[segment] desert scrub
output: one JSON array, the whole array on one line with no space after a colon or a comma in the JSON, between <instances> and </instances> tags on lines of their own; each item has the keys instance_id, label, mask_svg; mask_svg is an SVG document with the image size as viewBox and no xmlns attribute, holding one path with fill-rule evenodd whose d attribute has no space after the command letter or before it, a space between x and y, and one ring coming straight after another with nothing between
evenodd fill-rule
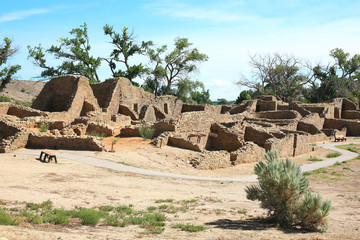
<instances>
[{"instance_id":1,"label":"desert scrub","mask_svg":"<svg viewBox=\"0 0 360 240\"><path fill-rule=\"evenodd\" d=\"M99 223L101 216L100 212L94 209L90 209L82 208L76 213L74 217L76 217L80 218L80 221L82 225L91 225L93 226Z\"/></svg>"},{"instance_id":2,"label":"desert scrub","mask_svg":"<svg viewBox=\"0 0 360 240\"><path fill-rule=\"evenodd\" d=\"M169 203L174 201L175 200L170 198L168 199L159 199L154 202L157 203L162 203L166 202Z\"/></svg>"},{"instance_id":3,"label":"desert scrub","mask_svg":"<svg viewBox=\"0 0 360 240\"><path fill-rule=\"evenodd\" d=\"M335 158L342 155L340 154L342 153L336 152L331 153L327 154L327 158Z\"/></svg>"},{"instance_id":4,"label":"desert scrub","mask_svg":"<svg viewBox=\"0 0 360 240\"><path fill-rule=\"evenodd\" d=\"M11 217L11 215L6 212L5 209L0 208L0 225L17 225L20 223L18 222Z\"/></svg>"},{"instance_id":5,"label":"desert scrub","mask_svg":"<svg viewBox=\"0 0 360 240\"><path fill-rule=\"evenodd\" d=\"M279 161L277 153L269 151L265 154L266 162L260 161L255 165L254 170L258 180L258 185L247 186L245 190L247 198L254 201L257 200L261 202L261 207L268 210L269 217L276 222L279 226L286 227L294 227L299 226L304 229L311 230L318 230L325 231L327 228L326 216L330 213L331 201L322 201L320 194L313 194L309 188L309 180L301 171L300 166L296 165L289 159Z\"/></svg>"},{"instance_id":6,"label":"desert scrub","mask_svg":"<svg viewBox=\"0 0 360 240\"><path fill-rule=\"evenodd\" d=\"M201 225L184 224L180 223L179 224L175 224L170 227L174 228L178 228L184 231L192 232L196 232L205 230L205 227Z\"/></svg>"},{"instance_id":7,"label":"desert scrub","mask_svg":"<svg viewBox=\"0 0 360 240\"><path fill-rule=\"evenodd\" d=\"M155 131L155 129L150 127L151 126L145 125L144 125L140 127L139 130L140 135L144 140L148 139L152 139L153 135Z\"/></svg>"}]
</instances>

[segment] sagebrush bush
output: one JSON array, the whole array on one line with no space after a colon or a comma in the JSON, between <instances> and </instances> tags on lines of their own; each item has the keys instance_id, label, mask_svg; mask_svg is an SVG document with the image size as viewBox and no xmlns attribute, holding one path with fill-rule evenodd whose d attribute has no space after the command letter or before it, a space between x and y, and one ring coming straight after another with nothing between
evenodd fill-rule
<instances>
[{"instance_id":1,"label":"sagebrush bush","mask_svg":"<svg viewBox=\"0 0 360 240\"><path fill-rule=\"evenodd\" d=\"M144 125L139 128L140 135L144 140L147 139L152 139L153 135L155 131L155 129L150 127L146 125Z\"/></svg>"},{"instance_id":2,"label":"sagebrush bush","mask_svg":"<svg viewBox=\"0 0 360 240\"><path fill-rule=\"evenodd\" d=\"M295 164L288 158L284 161L279 161L276 152L267 152L265 155L267 162L260 161L255 165L254 170L259 182L258 185L252 185L245 188L247 198L251 200L259 200L263 209L268 209L269 217L273 219L278 225L285 227L292 227L299 226L304 229L311 230L319 230L323 231L327 229L326 217L329 213L331 206L331 201L322 201L321 196L313 194L309 189L309 181L307 177L303 175L299 166Z\"/></svg>"}]
</instances>

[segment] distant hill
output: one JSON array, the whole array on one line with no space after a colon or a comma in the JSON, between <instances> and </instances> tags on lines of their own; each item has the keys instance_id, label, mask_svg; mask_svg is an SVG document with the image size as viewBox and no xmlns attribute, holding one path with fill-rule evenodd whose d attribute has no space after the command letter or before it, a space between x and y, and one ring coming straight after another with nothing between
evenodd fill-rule
<instances>
[{"instance_id":1,"label":"distant hill","mask_svg":"<svg viewBox=\"0 0 360 240\"><path fill-rule=\"evenodd\" d=\"M8 84L7 84L5 90L4 88L2 92L0 92L0 96L4 97L0 97L0 101L6 101L10 100L13 102L24 105L28 105L29 106L33 100L40 92L45 84L45 82L36 81L18 80L13 80Z\"/></svg>"}]
</instances>

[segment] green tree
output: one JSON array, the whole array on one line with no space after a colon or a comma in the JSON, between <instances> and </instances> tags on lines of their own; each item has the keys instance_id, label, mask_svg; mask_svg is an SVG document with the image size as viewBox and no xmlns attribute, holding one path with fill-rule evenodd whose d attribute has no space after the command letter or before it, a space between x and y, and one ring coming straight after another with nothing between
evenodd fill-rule
<instances>
[{"instance_id":1,"label":"green tree","mask_svg":"<svg viewBox=\"0 0 360 240\"><path fill-rule=\"evenodd\" d=\"M338 97L356 98L353 100L359 100L360 96L360 55L356 54L351 57L349 53L345 53L343 49L336 48L330 51L330 55L334 60L334 64L329 64L326 66L322 66L319 64L313 68L314 81L313 81L311 86L306 90L308 95L306 96L310 102L317 102L326 101Z\"/></svg>"},{"instance_id":2,"label":"green tree","mask_svg":"<svg viewBox=\"0 0 360 240\"><path fill-rule=\"evenodd\" d=\"M219 105L225 105L229 103L225 98L221 98L217 99Z\"/></svg>"},{"instance_id":3,"label":"green tree","mask_svg":"<svg viewBox=\"0 0 360 240\"><path fill-rule=\"evenodd\" d=\"M270 94L279 96L283 101L290 101L298 99L301 95L301 89L312 80L312 71L306 71L305 65L302 60L292 56L286 55L282 55L278 53L273 53L275 54L255 55L250 57L250 64L254 70L253 71L251 78L249 78L242 74L240 80L236 83L241 86L245 86L258 92L261 94Z\"/></svg>"},{"instance_id":4,"label":"green tree","mask_svg":"<svg viewBox=\"0 0 360 240\"><path fill-rule=\"evenodd\" d=\"M176 93L177 84L181 81L189 77L190 74L196 72L198 69L198 64L208 60L208 56L199 52L198 48L192 48L192 43L189 42L187 38L176 38L174 43L175 47L170 53L166 53L168 46L164 45L156 49L148 48L147 52L153 67L150 68L150 76L145 80L144 88L157 95L172 94Z\"/></svg>"},{"instance_id":5,"label":"green tree","mask_svg":"<svg viewBox=\"0 0 360 240\"><path fill-rule=\"evenodd\" d=\"M244 90L242 91L241 91L238 97L235 102L236 104L240 104L242 101L246 100L250 100L253 98L251 97L253 92L250 90Z\"/></svg>"},{"instance_id":6,"label":"green tree","mask_svg":"<svg viewBox=\"0 0 360 240\"><path fill-rule=\"evenodd\" d=\"M3 40L3 44L0 44L0 66L5 65L10 57L14 55L18 50L19 49L11 47L12 41L8 38L6 36ZM13 65L11 66L3 67L2 69L0 68L0 91L2 91L5 87L11 80L13 76L21 67L20 65Z\"/></svg>"},{"instance_id":7,"label":"green tree","mask_svg":"<svg viewBox=\"0 0 360 240\"><path fill-rule=\"evenodd\" d=\"M331 206L331 201L322 201L321 196L313 194L309 189L309 180L302 174L300 167L287 158L286 161L279 161L277 153L271 152L267 152L265 155L267 162L260 161L254 166L254 171L258 179L258 185L247 186L245 190L247 195L247 198L254 201L257 200L261 202L261 207L268 210L269 215L275 222L284 227L290 227L299 226L305 229L312 230L327 230L326 217L329 213Z\"/></svg>"},{"instance_id":8,"label":"green tree","mask_svg":"<svg viewBox=\"0 0 360 240\"><path fill-rule=\"evenodd\" d=\"M101 58L91 56L90 52L91 48L86 23L78 28L74 28L69 33L74 38L66 38L62 37L59 39L60 45L58 46L52 45L48 50L44 50L41 45L33 47L28 46L29 55L28 58L33 59L34 65L44 69L41 74L40 78L48 78L68 74L74 74L86 76L90 82L100 82L97 72L98 67L101 65ZM63 60L61 65L54 67L46 65L45 52L53 55L57 59Z\"/></svg>"},{"instance_id":9,"label":"green tree","mask_svg":"<svg viewBox=\"0 0 360 240\"><path fill-rule=\"evenodd\" d=\"M132 58L137 55L144 55L148 47L152 45L152 41L145 42L143 41L140 46L134 42L133 33L128 33L128 28L124 27L120 34L114 31L112 26L106 25L103 27L105 35L107 35L111 37L113 46L115 47L110 55L110 58L106 58L103 60L107 61L111 70L113 77L125 77L129 79L134 85L139 85L133 81L135 78L140 77L148 73L148 68L142 65L142 63L135 65L131 65L129 61ZM117 69L117 63L123 64L125 66L125 70Z\"/></svg>"},{"instance_id":10,"label":"green tree","mask_svg":"<svg viewBox=\"0 0 360 240\"><path fill-rule=\"evenodd\" d=\"M206 91L203 83L199 81L191 81L190 79L186 78L181 80L176 84L177 86L176 92L174 95L178 97L183 101L188 103L199 104L203 104L210 103L210 98L209 100L210 95L208 90Z\"/></svg>"}]
</instances>

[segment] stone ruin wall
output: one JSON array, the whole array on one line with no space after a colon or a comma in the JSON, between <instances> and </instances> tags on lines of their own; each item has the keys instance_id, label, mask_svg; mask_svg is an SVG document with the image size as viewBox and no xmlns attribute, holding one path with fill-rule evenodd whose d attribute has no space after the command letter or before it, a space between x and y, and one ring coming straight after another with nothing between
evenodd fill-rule
<instances>
[{"instance_id":1,"label":"stone ruin wall","mask_svg":"<svg viewBox=\"0 0 360 240\"><path fill-rule=\"evenodd\" d=\"M95 138L91 137L66 136L56 136L48 134L49 135L30 133L27 143L26 148L45 149L54 149L77 150L103 151L105 148L103 144Z\"/></svg>"},{"instance_id":2,"label":"stone ruin wall","mask_svg":"<svg viewBox=\"0 0 360 240\"><path fill-rule=\"evenodd\" d=\"M83 137L85 133L95 133L100 135L111 136L117 134L121 136L139 136L139 127L145 123L155 128L155 137L154 142L157 146L161 143L203 152L204 156L201 163L207 158L211 159L215 156L212 152L224 151L228 154L220 154L222 159L228 157L230 161L234 165L251 161L256 161L262 158L265 151L277 149L280 156L289 156L296 155L311 151L310 142L326 140L328 134L335 129L347 129L347 134L351 136L360 135L360 113L358 105L346 99L334 99L332 103L316 105L304 104L294 102L287 104L272 96L264 96L259 99L244 102L238 105L227 105L221 106L185 104L174 96L162 96L158 97L132 85L129 80L123 78L109 79L102 83L90 85L85 77L67 76L55 78L47 83L32 106L38 109L24 108L8 104L0 104L0 114L6 114L23 119L22 126L33 127L43 123L49 124L50 134L26 134L21 137L18 132L2 135L15 146L16 139L27 139L19 141L21 146L26 142L28 147L40 147L62 149L89 149L94 150L105 149L91 137ZM6 128L12 129L7 124ZM6 145L2 140L2 146Z\"/></svg>"}]
</instances>

